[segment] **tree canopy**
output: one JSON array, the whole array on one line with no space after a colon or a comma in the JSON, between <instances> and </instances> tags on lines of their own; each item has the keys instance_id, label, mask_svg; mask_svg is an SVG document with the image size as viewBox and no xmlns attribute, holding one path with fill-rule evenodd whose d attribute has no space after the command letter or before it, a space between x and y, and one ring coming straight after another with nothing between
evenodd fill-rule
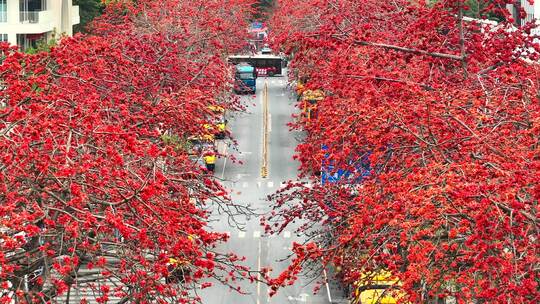
<instances>
[{"instance_id":1,"label":"tree canopy","mask_svg":"<svg viewBox=\"0 0 540 304\"><path fill-rule=\"evenodd\" d=\"M255 10L254 17L255 20L265 19L269 17L268 16L273 10L275 4L275 0L257 0L253 5Z\"/></svg>"},{"instance_id":2,"label":"tree canopy","mask_svg":"<svg viewBox=\"0 0 540 304\"><path fill-rule=\"evenodd\" d=\"M122 303L194 303L200 300L192 289L211 286L205 279L212 278L229 285L236 279L249 276L236 254L214 250L216 244L227 239L225 234L211 232L207 225L210 207L219 208L232 215L250 211L231 202L225 189L190 158L187 151L163 139L167 135L183 139L191 136L204 136L208 131L203 126L215 115L207 108L218 105L232 112L240 107L238 100L229 96L231 75L226 60L227 52L234 52L245 37L251 5L251 1L227 0L227 10L222 9L223 1L173 1L120 1L108 3L103 16L95 21L93 35L64 38L48 52L40 52L34 55L23 54L3 43L0 47L0 78L4 87L1 92L0 125L0 303L72 302L76 290L88 299L104 303L114 298ZM166 280L171 274L171 258L182 271L182 278L173 282Z\"/></svg>"},{"instance_id":3,"label":"tree canopy","mask_svg":"<svg viewBox=\"0 0 540 304\"><path fill-rule=\"evenodd\" d=\"M85 32L88 25L91 21L102 14L104 7L103 1L99 0L74 0L73 5L79 6L80 22L79 24L74 26L74 32Z\"/></svg>"},{"instance_id":4,"label":"tree canopy","mask_svg":"<svg viewBox=\"0 0 540 304\"><path fill-rule=\"evenodd\" d=\"M539 143L539 86L538 46L528 34L533 23L517 28L506 22L496 24L464 19L468 1L334 1L297 1L281 0L270 24L275 37L273 47L292 55L291 78L303 82L304 90L322 90L326 97L316 102L317 116L299 115L293 127L305 131L307 138L297 147L297 157L301 162L302 177L309 178L317 185L311 189L301 185L292 185L274 195L275 211L266 221L267 231L280 231L293 222L304 221L298 233L304 233L310 241L292 247L296 256L287 271L271 281L276 287L289 284L303 268L322 264L335 267L345 284L360 284L368 279L367 273L389 272L399 281L404 302L423 303L439 298L455 298L460 303L505 303L509 302L530 303L539 300L538 268L540 264L538 212L540 164ZM494 0L481 7L481 13L505 16L510 21L505 1ZM321 178L338 175L342 176L321 185ZM300 100L300 112L307 106Z\"/></svg>"}]
</instances>

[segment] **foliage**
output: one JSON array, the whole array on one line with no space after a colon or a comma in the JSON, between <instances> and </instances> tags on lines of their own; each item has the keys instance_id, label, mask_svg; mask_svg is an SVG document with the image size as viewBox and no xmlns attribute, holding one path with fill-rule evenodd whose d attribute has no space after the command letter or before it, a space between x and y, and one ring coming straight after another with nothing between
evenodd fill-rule
<instances>
[{"instance_id":1,"label":"foliage","mask_svg":"<svg viewBox=\"0 0 540 304\"><path fill-rule=\"evenodd\" d=\"M497 3L495 3L491 0L468 0L464 1L464 5L467 9L464 11L464 15L472 18L481 19L486 19L493 20L499 22L505 20L505 15L493 11L492 5Z\"/></svg>"},{"instance_id":2,"label":"foliage","mask_svg":"<svg viewBox=\"0 0 540 304\"><path fill-rule=\"evenodd\" d=\"M253 6L255 10L254 19L257 20L266 19L268 16L272 11L275 5L275 0L257 0L255 4Z\"/></svg>"},{"instance_id":3,"label":"foliage","mask_svg":"<svg viewBox=\"0 0 540 304\"><path fill-rule=\"evenodd\" d=\"M188 140L181 138L177 135L173 135L163 134L161 137L165 144L168 145L172 146L175 150L182 150L186 152L190 150L192 147Z\"/></svg>"},{"instance_id":4,"label":"foliage","mask_svg":"<svg viewBox=\"0 0 540 304\"><path fill-rule=\"evenodd\" d=\"M50 52L51 49L56 45L57 41L55 37L55 34L51 39L47 41L43 40L38 41L36 47L30 47L24 50L25 53L30 54L35 54L41 52Z\"/></svg>"},{"instance_id":5,"label":"foliage","mask_svg":"<svg viewBox=\"0 0 540 304\"><path fill-rule=\"evenodd\" d=\"M104 5L103 1L99 0L74 0L73 5L79 5L80 23L74 26L74 32L86 32L86 28L89 23L94 19L99 16L103 13Z\"/></svg>"},{"instance_id":6,"label":"foliage","mask_svg":"<svg viewBox=\"0 0 540 304\"><path fill-rule=\"evenodd\" d=\"M0 303L74 302L74 294L80 293L100 303L111 301L126 303L193 303L199 300L192 289L209 287L208 278L227 284L249 275L234 254L215 251L215 244L228 239L226 235L212 232L207 228L208 208L217 206L231 215L250 212L247 208L233 204L221 185L192 162L184 151L176 150L162 139L163 133L176 134L182 138L202 133L211 113L208 109L219 95L227 102L219 105L231 111L239 108L238 100L228 97L231 79L225 55L238 47L237 41L245 39L251 1L227 0L227 10L222 10L222 0L112 2L95 24L95 35L65 38L48 52L40 52L32 56L18 52L2 43L1 50L0 79L5 86L0 97L5 106L0 109ZM168 262L171 257L181 261L184 277L176 283L164 280L171 272Z\"/></svg>"},{"instance_id":7,"label":"foliage","mask_svg":"<svg viewBox=\"0 0 540 304\"><path fill-rule=\"evenodd\" d=\"M309 121L300 115L294 127L306 131L305 141L297 147L303 177L319 182L317 171L325 170L335 173L325 163L358 176L310 189L300 185L292 185L275 194L275 211L266 221L266 229L280 231L296 220L304 223L297 232L306 234L310 241L292 247L296 256L288 270L270 281L275 288L291 283L302 268L322 263L341 269L340 276L347 285L362 280L366 272L388 271L400 280L410 303L425 303L435 299L453 297L460 303L534 303L540 298L538 272L540 264L538 218L540 193L539 110L540 69L537 64L539 47L528 34L532 24L515 29L505 22L493 25L462 21L464 1L438 1L432 5L422 1L304 1L302 6L291 0L281 0L272 20L272 31L276 36L273 48L294 54L291 77L307 79L306 89L323 89L328 97L317 104L318 117ZM504 1L493 0L488 13L508 17ZM369 178L354 165L354 161L365 158L370 162Z\"/></svg>"}]
</instances>

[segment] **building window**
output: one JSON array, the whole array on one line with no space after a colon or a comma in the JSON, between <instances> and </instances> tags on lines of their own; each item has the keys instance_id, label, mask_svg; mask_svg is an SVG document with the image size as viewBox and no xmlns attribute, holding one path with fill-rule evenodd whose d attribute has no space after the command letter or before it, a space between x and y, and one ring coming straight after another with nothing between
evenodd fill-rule
<instances>
[{"instance_id":1,"label":"building window","mask_svg":"<svg viewBox=\"0 0 540 304\"><path fill-rule=\"evenodd\" d=\"M17 34L17 46L19 46L20 50L24 51L30 48L37 48L40 42L43 42L46 37L44 32L40 34Z\"/></svg>"},{"instance_id":2,"label":"building window","mask_svg":"<svg viewBox=\"0 0 540 304\"><path fill-rule=\"evenodd\" d=\"M39 23L39 11L45 11L47 7L47 0L20 0L19 3L20 22L25 23Z\"/></svg>"},{"instance_id":3,"label":"building window","mask_svg":"<svg viewBox=\"0 0 540 304\"><path fill-rule=\"evenodd\" d=\"M47 10L47 1L45 0L19 0L19 9L22 11L42 11Z\"/></svg>"},{"instance_id":4,"label":"building window","mask_svg":"<svg viewBox=\"0 0 540 304\"><path fill-rule=\"evenodd\" d=\"M512 6L513 8L512 12L512 16L516 25L519 26L523 25L522 24L521 13L521 1L519 0L515 0Z\"/></svg>"},{"instance_id":5,"label":"building window","mask_svg":"<svg viewBox=\"0 0 540 304\"><path fill-rule=\"evenodd\" d=\"M0 32L0 42L8 42L8 34L1 34Z\"/></svg>"},{"instance_id":6,"label":"building window","mask_svg":"<svg viewBox=\"0 0 540 304\"><path fill-rule=\"evenodd\" d=\"M0 22L7 22L7 0L0 0Z\"/></svg>"}]
</instances>

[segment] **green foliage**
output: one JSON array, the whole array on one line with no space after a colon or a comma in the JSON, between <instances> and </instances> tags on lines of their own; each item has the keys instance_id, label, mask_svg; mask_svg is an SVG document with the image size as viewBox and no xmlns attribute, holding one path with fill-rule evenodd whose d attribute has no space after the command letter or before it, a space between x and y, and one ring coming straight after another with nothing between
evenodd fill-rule
<instances>
[{"instance_id":1,"label":"green foliage","mask_svg":"<svg viewBox=\"0 0 540 304\"><path fill-rule=\"evenodd\" d=\"M492 0L464 0L464 5L468 8L464 12L465 16L478 19L487 19L499 22L504 20L504 17L492 11L486 11L492 4ZM430 0L427 5L433 5L440 0Z\"/></svg>"},{"instance_id":2,"label":"green foliage","mask_svg":"<svg viewBox=\"0 0 540 304\"><path fill-rule=\"evenodd\" d=\"M473 18L481 19L484 18L496 21L500 21L504 20L504 18L492 12L486 12L486 10L490 4L491 1L487 0L466 0L465 5L470 9L464 11L464 15Z\"/></svg>"},{"instance_id":3,"label":"green foliage","mask_svg":"<svg viewBox=\"0 0 540 304\"><path fill-rule=\"evenodd\" d=\"M189 151L193 148L193 144L188 140L184 138L182 138L177 135L162 134L161 138L166 145L167 145L173 146L174 149L178 151Z\"/></svg>"},{"instance_id":4,"label":"green foliage","mask_svg":"<svg viewBox=\"0 0 540 304\"><path fill-rule=\"evenodd\" d=\"M49 52L53 46L55 46L57 41L54 35L53 36L50 40L46 41L47 40L42 40L38 41L36 47L30 47L24 50L25 53L30 54L36 54L42 52Z\"/></svg>"},{"instance_id":5,"label":"green foliage","mask_svg":"<svg viewBox=\"0 0 540 304\"><path fill-rule=\"evenodd\" d=\"M480 18L482 14L482 10L485 9L486 4L482 1L474 0L467 0L465 4L467 5L469 9L464 12L465 15L474 18Z\"/></svg>"},{"instance_id":6,"label":"green foliage","mask_svg":"<svg viewBox=\"0 0 540 304\"><path fill-rule=\"evenodd\" d=\"M256 20L267 19L269 14L274 7L275 3L275 0L259 0L254 4L255 12L254 19Z\"/></svg>"},{"instance_id":7,"label":"green foliage","mask_svg":"<svg viewBox=\"0 0 540 304\"><path fill-rule=\"evenodd\" d=\"M86 32L86 26L95 18L99 16L103 13L104 5L101 0L73 0L73 4L79 6L80 24L74 26L74 32Z\"/></svg>"}]
</instances>

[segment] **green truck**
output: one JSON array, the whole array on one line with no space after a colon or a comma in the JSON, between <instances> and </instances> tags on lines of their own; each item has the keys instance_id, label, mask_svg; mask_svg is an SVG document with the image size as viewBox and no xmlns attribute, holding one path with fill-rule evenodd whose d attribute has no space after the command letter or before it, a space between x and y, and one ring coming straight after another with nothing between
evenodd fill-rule
<instances>
[{"instance_id":1,"label":"green truck","mask_svg":"<svg viewBox=\"0 0 540 304\"><path fill-rule=\"evenodd\" d=\"M242 94L249 93L254 94L256 91L256 73L254 67L246 63L242 63L235 65L235 70L234 92L238 94Z\"/></svg>"}]
</instances>

